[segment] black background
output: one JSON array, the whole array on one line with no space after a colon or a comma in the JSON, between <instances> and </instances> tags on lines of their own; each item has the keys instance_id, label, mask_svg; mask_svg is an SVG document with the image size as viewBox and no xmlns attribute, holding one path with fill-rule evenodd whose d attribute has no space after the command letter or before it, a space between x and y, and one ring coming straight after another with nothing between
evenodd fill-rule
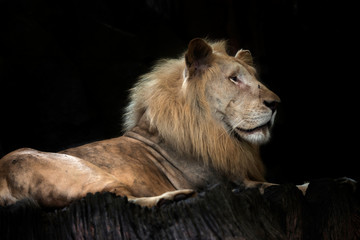
<instances>
[{"instance_id":1,"label":"black background","mask_svg":"<svg viewBox=\"0 0 360 240\"><path fill-rule=\"evenodd\" d=\"M0 1L0 156L21 147L30 147L45 151L55 151L93 141L121 135L122 110L127 101L128 90L140 75L148 71L157 58L176 57L184 51L189 41L195 37L208 37L214 39L228 39L234 53L239 48L249 49L252 53L262 81L282 98L273 133L272 141L263 147L262 155L268 169L268 180L278 182L292 182L296 183L315 178L348 176L359 180L358 161L359 115L358 96L358 36L359 25L356 20L356 8L344 2L285 0L253 1L221 0L85 0L54 0L12 1Z\"/></svg>"}]
</instances>

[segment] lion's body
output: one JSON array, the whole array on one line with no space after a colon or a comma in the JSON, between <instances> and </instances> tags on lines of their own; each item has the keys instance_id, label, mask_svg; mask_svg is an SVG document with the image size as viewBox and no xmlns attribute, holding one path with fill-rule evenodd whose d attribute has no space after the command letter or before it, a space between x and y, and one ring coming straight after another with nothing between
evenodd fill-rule
<instances>
[{"instance_id":1,"label":"lion's body","mask_svg":"<svg viewBox=\"0 0 360 240\"><path fill-rule=\"evenodd\" d=\"M257 80L249 52L240 50L235 57L227 56L224 42L208 43L197 38L191 42L184 58L162 61L148 74L142 77L132 90L130 103L127 109L125 124L126 132L122 137L92 143L75 148L68 149L58 153L45 153L30 149L20 149L5 156L0 162L0 205L11 204L23 198L30 198L45 206L63 206L76 199L84 196L89 192L108 191L127 196L136 203L147 206L152 206L162 199L172 199L178 194L192 194L192 190L187 189L199 190L207 185L224 179L237 182L264 181L264 171L259 154L259 144L269 139L269 129L274 120L276 104L281 100Z\"/></svg>"}]
</instances>

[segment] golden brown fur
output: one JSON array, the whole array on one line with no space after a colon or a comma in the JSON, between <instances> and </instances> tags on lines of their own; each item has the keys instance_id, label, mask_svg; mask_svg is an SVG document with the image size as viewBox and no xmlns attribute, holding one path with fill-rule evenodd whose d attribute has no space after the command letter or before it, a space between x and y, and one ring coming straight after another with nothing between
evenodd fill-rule
<instances>
[{"instance_id":1,"label":"golden brown fur","mask_svg":"<svg viewBox=\"0 0 360 240\"><path fill-rule=\"evenodd\" d=\"M249 187L264 180L264 169L259 154L259 145L269 139L269 130L275 118L276 106L280 99L257 80L250 53L245 50L239 50L235 57L226 54L226 41L212 42L195 39L190 42L188 49L183 58L163 60L158 63L151 72L141 77L131 91L130 102L125 115L125 135L118 138L96 142L75 148L65 150L59 153L45 153L30 149L21 149L11 153L0 160L0 205L11 204L24 197L33 199L41 205L50 206L63 206L89 192L108 191L128 196L130 200L144 206L153 206L165 199L173 199L176 195L192 195L194 190L200 189L210 183L225 179L239 183L244 181Z\"/></svg>"}]
</instances>

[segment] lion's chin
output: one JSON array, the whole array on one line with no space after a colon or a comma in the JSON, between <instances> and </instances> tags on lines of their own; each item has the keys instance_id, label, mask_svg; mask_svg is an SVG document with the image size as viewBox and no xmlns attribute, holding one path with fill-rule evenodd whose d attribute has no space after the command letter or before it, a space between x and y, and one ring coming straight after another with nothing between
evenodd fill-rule
<instances>
[{"instance_id":1,"label":"lion's chin","mask_svg":"<svg viewBox=\"0 0 360 240\"><path fill-rule=\"evenodd\" d=\"M270 132L269 128L270 128L269 124L265 124L265 125L260 126L253 129L249 129L245 130L240 128L236 128L235 131L237 137L244 140L254 144L262 144L267 142L270 138Z\"/></svg>"}]
</instances>

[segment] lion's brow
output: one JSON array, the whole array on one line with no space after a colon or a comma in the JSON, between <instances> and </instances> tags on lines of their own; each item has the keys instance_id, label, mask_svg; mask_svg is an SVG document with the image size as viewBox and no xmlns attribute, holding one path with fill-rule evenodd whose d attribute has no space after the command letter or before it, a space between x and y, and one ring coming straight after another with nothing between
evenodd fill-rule
<instances>
[{"instance_id":1,"label":"lion's brow","mask_svg":"<svg viewBox=\"0 0 360 240\"><path fill-rule=\"evenodd\" d=\"M231 67L231 72L230 77L235 76L237 76L241 71L241 67L238 65L234 66Z\"/></svg>"}]
</instances>

